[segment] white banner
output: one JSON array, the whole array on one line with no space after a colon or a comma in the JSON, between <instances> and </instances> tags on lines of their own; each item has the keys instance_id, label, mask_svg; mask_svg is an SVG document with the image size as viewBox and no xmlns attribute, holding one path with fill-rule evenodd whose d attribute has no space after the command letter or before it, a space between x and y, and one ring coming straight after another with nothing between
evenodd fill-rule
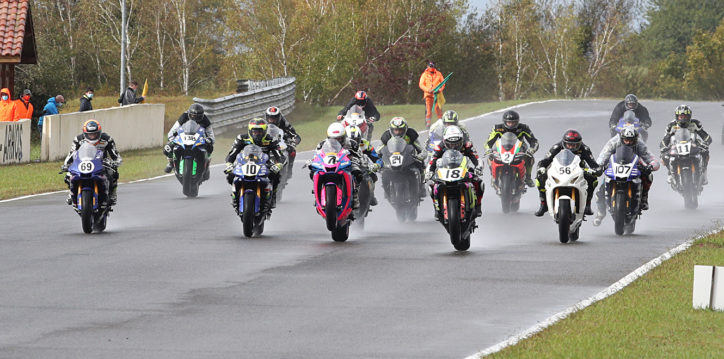
<instances>
[{"instance_id":1,"label":"white banner","mask_svg":"<svg viewBox=\"0 0 724 359\"><path fill-rule=\"evenodd\" d=\"M30 146L31 120L24 119L17 122L10 122L4 121L0 122L0 165L15 163L24 163L30 161Z\"/></svg>"}]
</instances>

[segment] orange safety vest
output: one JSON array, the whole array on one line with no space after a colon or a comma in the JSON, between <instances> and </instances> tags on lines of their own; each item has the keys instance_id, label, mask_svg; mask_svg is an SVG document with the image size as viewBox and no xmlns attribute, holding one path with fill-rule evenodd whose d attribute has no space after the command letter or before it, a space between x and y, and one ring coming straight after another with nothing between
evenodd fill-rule
<instances>
[{"instance_id":1,"label":"orange safety vest","mask_svg":"<svg viewBox=\"0 0 724 359\"><path fill-rule=\"evenodd\" d=\"M434 97L434 94L431 93L444 79L441 73L437 69L433 69L433 71L429 71L426 69L422 74L419 81L419 88L424 92L423 97ZM443 85L439 90L440 92L446 87Z\"/></svg>"}]
</instances>

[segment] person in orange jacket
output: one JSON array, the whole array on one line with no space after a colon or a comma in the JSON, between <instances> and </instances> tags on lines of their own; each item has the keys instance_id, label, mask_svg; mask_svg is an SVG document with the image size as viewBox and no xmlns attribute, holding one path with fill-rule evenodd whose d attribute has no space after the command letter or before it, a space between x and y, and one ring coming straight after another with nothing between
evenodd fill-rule
<instances>
[{"instance_id":1,"label":"person in orange jacket","mask_svg":"<svg viewBox=\"0 0 724 359\"><path fill-rule=\"evenodd\" d=\"M25 89L21 97L15 101L16 112L15 113L15 121L18 121L22 119L32 119L33 115L34 108L31 102L30 102L32 94L29 89Z\"/></svg>"},{"instance_id":2,"label":"person in orange jacket","mask_svg":"<svg viewBox=\"0 0 724 359\"><path fill-rule=\"evenodd\" d=\"M0 121L15 121L15 117L16 107L15 102L12 102L10 92L8 88L2 88L0 91Z\"/></svg>"},{"instance_id":3,"label":"person in orange jacket","mask_svg":"<svg viewBox=\"0 0 724 359\"><path fill-rule=\"evenodd\" d=\"M429 129L431 122L432 108L435 94L434 90L444 79L441 73L437 70L434 62L428 60L427 68L422 74L419 81L419 88L424 92L423 97L426 104L426 125ZM442 118L442 110L439 104L436 104L435 109L438 119L438 120ZM441 91L446 87L443 85L437 92Z\"/></svg>"}]
</instances>

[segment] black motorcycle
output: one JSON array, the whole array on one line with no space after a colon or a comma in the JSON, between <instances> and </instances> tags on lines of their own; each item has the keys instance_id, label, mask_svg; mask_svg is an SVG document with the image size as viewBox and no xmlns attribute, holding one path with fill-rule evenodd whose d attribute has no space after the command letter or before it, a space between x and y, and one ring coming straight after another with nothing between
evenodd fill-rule
<instances>
[{"instance_id":1,"label":"black motorcycle","mask_svg":"<svg viewBox=\"0 0 724 359\"><path fill-rule=\"evenodd\" d=\"M698 196L703 189L703 179L701 171L702 165L702 160L701 149L697 146L696 135L692 134L687 128L679 128L671 137L669 152L670 160L668 169L673 180L671 184L672 188L684 197L685 208L690 209L696 209L698 206Z\"/></svg>"},{"instance_id":2,"label":"black motorcycle","mask_svg":"<svg viewBox=\"0 0 724 359\"><path fill-rule=\"evenodd\" d=\"M381 156L384 163L384 167L381 174L383 187L385 193L385 197L395 209L398 221L402 222L407 221L414 221L417 217L418 207L420 202L420 198L424 195L424 187L421 193L421 185L422 175L414 147L406 142L403 138L393 136L381 150Z\"/></svg>"},{"instance_id":3,"label":"black motorcycle","mask_svg":"<svg viewBox=\"0 0 724 359\"><path fill-rule=\"evenodd\" d=\"M202 182L209 179L209 172L208 168L210 156L207 149L207 145L205 133L205 129L194 121L189 120L180 127L173 141L176 145L173 151L173 161L175 169L175 175L183 187L183 194L189 197L196 197L198 194L199 187Z\"/></svg>"}]
</instances>

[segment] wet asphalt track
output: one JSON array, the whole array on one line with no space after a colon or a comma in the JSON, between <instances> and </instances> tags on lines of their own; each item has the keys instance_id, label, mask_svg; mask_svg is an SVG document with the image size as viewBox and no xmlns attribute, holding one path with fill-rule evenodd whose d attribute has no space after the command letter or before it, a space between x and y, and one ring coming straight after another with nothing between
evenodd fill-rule
<instances>
[{"instance_id":1,"label":"wet asphalt track","mask_svg":"<svg viewBox=\"0 0 724 359\"><path fill-rule=\"evenodd\" d=\"M502 214L498 197L489 189L483 201L483 216L468 252L455 252L440 224L433 221L430 199L423 202L417 223L400 225L377 187L381 204L369 215L364 232L354 226L348 243L333 243L321 218L313 211L310 180L297 162L296 173L261 238L247 239L241 235L241 224L229 204L228 188L218 166L200 192L200 199L185 199L174 177L119 186L119 203L104 234L82 235L79 217L64 203L64 193L0 203L0 358L67 358L90 357L139 358L218 357L251 358L461 358L496 343L601 290L649 260L702 231L718 226L724 209L724 191L717 185L724 180L724 153L719 137L722 108L719 103L693 103L694 114L714 137L708 182L697 211L685 211L682 198L665 183L665 169L656 173L650 201L652 209L643 215L633 236L615 237L610 217L598 229L585 222L579 243L560 245L551 217L534 218L538 195L530 190L524 197L519 214ZM597 155L607 137L607 121L615 101L555 101L518 108L524 122L530 124L542 143L539 158L568 127L577 127ZM678 102L643 102L652 114L651 142L658 157L657 143ZM466 123L479 148L500 113Z\"/></svg>"}]
</instances>

